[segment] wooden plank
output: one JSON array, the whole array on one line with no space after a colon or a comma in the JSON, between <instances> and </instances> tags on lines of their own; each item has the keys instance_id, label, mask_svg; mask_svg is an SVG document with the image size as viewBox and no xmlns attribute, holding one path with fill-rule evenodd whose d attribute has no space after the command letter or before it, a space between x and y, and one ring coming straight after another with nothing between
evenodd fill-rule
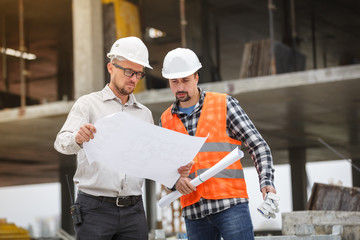
<instances>
[{"instance_id":1,"label":"wooden plank","mask_svg":"<svg viewBox=\"0 0 360 240\"><path fill-rule=\"evenodd\" d=\"M270 39L265 39L246 43L244 47L242 64L240 74L240 78L246 78L258 76L270 75L271 73L270 45Z\"/></svg>"},{"instance_id":2,"label":"wooden plank","mask_svg":"<svg viewBox=\"0 0 360 240\"><path fill-rule=\"evenodd\" d=\"M326 184L314 183L311 196L306 207L306 210L324 210L345 211L360 211L360 188L354 187L352 188Z\"/></svg>"}]
</instances>

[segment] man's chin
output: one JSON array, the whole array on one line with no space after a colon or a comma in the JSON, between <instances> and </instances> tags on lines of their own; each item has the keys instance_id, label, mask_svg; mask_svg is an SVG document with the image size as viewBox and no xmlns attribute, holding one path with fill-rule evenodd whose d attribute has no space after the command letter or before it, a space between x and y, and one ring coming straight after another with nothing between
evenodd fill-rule
<instances>
[{"instance_id":1,"label":"man's chin","mask_svg":"<svg viewBox=\"0 0 360 240\"><path fill-rule=\"evenodd\" d=\"M182 102L186 102L190 100L192 98L188 97L184 98L177 98L179 97L175 98L178 100L176 101Z\"/></svg>"},{"instance_id":2,"label":"man's chin","mask_svg":"<svg viewBox=\"0 0 360 240\"><path fill-rule=\"evenodd\" d=\"M127 90L123 89L119 92L123 95L129 95L133 93L134 89L134 88L130 89L125 89Z\"/></svg>"}]
</instances>

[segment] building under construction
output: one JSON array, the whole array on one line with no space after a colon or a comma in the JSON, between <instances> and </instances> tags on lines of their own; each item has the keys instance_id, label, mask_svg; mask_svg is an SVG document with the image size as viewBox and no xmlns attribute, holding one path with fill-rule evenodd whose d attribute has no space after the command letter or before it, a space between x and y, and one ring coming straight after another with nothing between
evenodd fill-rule
<instances>
[{"instance_id":1,"label":"building under construction","mask_svg":"<svg viewBox=\"0 0 360 240\"><path fill-rule=\"evenodd\" d=\"M150 63L154 69L147 71L146 77L137 87L135 94L138 101L150 108L157 124L161 114L173 101L173 96L161 74L162 63L167 52L177 47L187 47L197 53L203 65L199 85L203 90L227 93L237 98L271 148L275 164L290 164L291 170L292 201L294 211L304 211L310 216L312 210L350 212L342 218L360 220L360 44L360 2L348 0L273 0L263 1L241 0L121 0L0 0L0 70L0 187L42 183L61 182L62 202L61 228L73 235L72 219L68 212L70 204L65 175L73 176L76 168L76 156L67 156L57 153L53 146L55 138L75 100L82 95L102 89L110 80L106 68L106 55L115 39L128 36L136 36L142 39L149 49ZM346 159L351 164L353 189L330 187L320 185L314 186L312 196L308 202L306 162ZM165 224L171 224L173 233L178 231L174 219L182 214L173 214L171 220L157 221L157 202L161 194L157 194L155 182L146 181L146 207L149 229L161 228ZM245 167L254 165L247 152L242 162ZM346 222L339 221L346 231L355 232L347 229ZM283 222L283 234L296 234L286 230ZM316 226L322 224L309 220L308 224ZM324 191L335 193L329 199ZM174 206L172 213L182 211ZM358 221L355 225L357 233L360 227ZM300 222L289 217L288 222ZM353 235L351 239L359 239L360 235ZM322 232L328 234L331 229Z\"/></svg>"}]
</instances>

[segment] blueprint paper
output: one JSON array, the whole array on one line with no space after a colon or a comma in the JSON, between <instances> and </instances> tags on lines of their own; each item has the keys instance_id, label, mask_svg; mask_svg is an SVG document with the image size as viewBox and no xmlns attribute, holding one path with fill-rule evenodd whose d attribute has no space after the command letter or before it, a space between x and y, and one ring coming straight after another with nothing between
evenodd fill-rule
<instances>
[{"instance_id":1,"label":"blueprint paper","mask_svg":"<svg viewBox=\"0 0 360 240\"><path fill-rule=\"evenodd\" d=\"M170 188L175 184L180 175L176 170L181 166L183 166L192 161L204 143L206 138L190 136L167 129L151 124L124 112L119 112L101 119L94 124L96 131L93 139L83 144L84 150L90 165L94 161L98 162L115 171L138 177L151 179L160 183Z\"/></svg>"}]
</instances>

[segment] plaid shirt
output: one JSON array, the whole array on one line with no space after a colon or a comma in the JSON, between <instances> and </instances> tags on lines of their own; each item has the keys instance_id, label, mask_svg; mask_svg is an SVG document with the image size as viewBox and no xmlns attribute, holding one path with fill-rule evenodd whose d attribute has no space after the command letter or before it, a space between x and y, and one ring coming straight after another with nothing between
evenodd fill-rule
<instances>
[{"instance_id":1,"label":"plaid shirt","mask_svg":"<svg viewBox=\"0 0 360 240\"><path fill-rule=\"evenodd\" d=\"M274 171L272 163L272 157L270 149L268 145L257 130L247 115L241 107L236 99L228 95L227 96L227 133L229 137L240 141L246 146L251 157L254 162L257 171L259 175L260 188L269 185L274 186ZM212 200L201 198L198 202L183 209L183 216L189 219L198 219L203 218L208 215L220 212L240 203L248 202L248 199L244 198L236 198ZM200 89L200 98L193 111L190 115L188 115L179 111L178 102L174 103L171 110L172 114L177 114L183 123L189 135L194 136L196 132L197 125L201 112L206 92ZM161 127L161 118L159 124Z\"/></svg>"}]
</instances>

